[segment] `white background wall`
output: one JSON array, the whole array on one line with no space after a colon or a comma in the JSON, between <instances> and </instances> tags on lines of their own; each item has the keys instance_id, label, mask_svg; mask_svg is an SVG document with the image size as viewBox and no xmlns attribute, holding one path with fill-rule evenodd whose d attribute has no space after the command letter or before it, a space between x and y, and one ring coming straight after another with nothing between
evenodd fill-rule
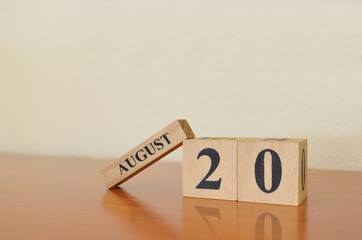
<instances>
[{"instance_id":1,"label":"white background wall","mask_svg":"<svg viewBox=\"0 0 362 240\"><path fill-rule=\"evenodd\" d=\"M337 0L297 1L276 0L218 1L213 0L201 1L109 1L99 0L43 1L39 0L27 1L0 0L0 152L117 158L158 130L177 118L187 118L198 136L275 137L304 137L309 139L309 159L311 168L347 169L362 170L362 1ZM181 161L181 149L169 155L168 160Z\"/></svg>"}]
</instances>

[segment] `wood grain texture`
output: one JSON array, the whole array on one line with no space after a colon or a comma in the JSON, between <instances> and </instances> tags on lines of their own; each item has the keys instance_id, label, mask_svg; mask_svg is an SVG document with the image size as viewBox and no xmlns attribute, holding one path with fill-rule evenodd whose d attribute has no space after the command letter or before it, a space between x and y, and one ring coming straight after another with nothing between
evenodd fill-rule
<instances>
[{"instance_id":1,"label":"wood grain texture","mask_svg":"<svg viewBox=\"0 0 362 240\"><path fill-rule=\"evenodd\" d=\"M215 138L197 138L193 139L184 140L183 147L183 195L189 197L195 197L230 200L237 200L237 142L235 139Z\"/></svg>"},{"instance_id":2,"label":"wood grain texture","mask_svg":"<svg viewBox=\"0 0 362 240\"><path fill-rule=\"evenodd\" d=\"M140 144L101 170L100 173L105 183L108 188L116 187L129 179L147 167L153 164L182 145L183 140L190 138L194 138L195 136L187 121L185 120L176 120L144 141Z\"/></svg>"},{"instance_id":3,"label":"wood grain texture","mask_svg":"<svg viewBox=\"0 0 362 240\"><path fill-rule=\"evenodd\" d=\"M39 240L98 239L244 239L259 240L263 233L265 239L322 239L335 240L339 239L360 240L362 235L362 172L309 170L308 197L299 207L290 206L195 198L182 197L182 166L178 163L160 163L146 169L139 175L122 184L122 188L107 190L98 174L99 169L112 161L81 158L64 158L8 155L2 154L0 158L0 239L9 240L35 239Z\"/></svg>"},{"instance_id":4,"label":"wood grain texture","mask_svg":"<svg viewBox=\"0 0 362 240\"><path fill-rule=\"evenodd\" d=\"M238 138L238 201L280 204L291 205L299 205L307 195L308 183L308 173L303 169L308 169L307 139L278 139L266 138L262 139ZM302 155L304 158L302 165Z\"/></svg>"}]
</instances>

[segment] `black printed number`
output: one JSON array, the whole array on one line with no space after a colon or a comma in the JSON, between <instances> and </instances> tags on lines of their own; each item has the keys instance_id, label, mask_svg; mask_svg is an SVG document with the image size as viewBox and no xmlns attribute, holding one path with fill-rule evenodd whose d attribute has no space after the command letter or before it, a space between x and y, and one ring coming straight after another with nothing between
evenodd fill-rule
<instances>
[{"instance_id":1,"label":"black printed number","mask_svg":"<svg viewBox=\"0 0 362 240\"><path fill-rule=\"evenodd\" d=\"M207 178L209 178L216 169L218 166L220 161L220 157L218 153L215 149L209 148L205 148L198 154L197 159L198 159L203 156L207 156L209 157L211 161L211 165L209 170L207 174L206 175L196 187L198 189L220 189L221 179L221 177L219 180L215 181L208 181Z\"/></svg>"},{"instance_id":2,"label":"black printed number","mask_svg":"<svg viewBox=\"0 0 362 240\"><path fill-rule=\"evenodd\" d=\"M304 192L305 186L305 182L306 170L305 155L305 150L303 149L302 153L301 168L301 177L302 189Z\"/></svg>"},{"instance_id":3,"label":"black printed number","mask_svg":"<svg viewBox=\"0 0 362 240\"><path fill-rule=\"evenodd\" d=\"M255 179L258 186L263 192L268 193L274 192L279 186L280 182L281 182L282 172L282 168L280 159L277 153L274 151L270 149L265 149L258 154L255 164ZM264 170L264 157L266 152L270 152L272 159L272 184L271 189L267 190L265 187Z\"/></svg>"}]
</instances>

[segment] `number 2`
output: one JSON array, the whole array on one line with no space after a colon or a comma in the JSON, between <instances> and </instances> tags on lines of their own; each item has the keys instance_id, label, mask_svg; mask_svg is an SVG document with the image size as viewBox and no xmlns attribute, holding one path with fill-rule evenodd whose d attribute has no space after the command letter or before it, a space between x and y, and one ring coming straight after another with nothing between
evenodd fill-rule
<instances>
[{"instance_id":1,"label":"number 2","mask_svg":"<svg viewBox=\"0 0 362 240\"><path fill-rule=\"evenodd\" d=\"M196 187L196 189L220 189L221 179L221 177L219 180L215 181L208 181L207 178L209 178L216 169L218 166L220 161L220 157L218 153L215 149L210 148L206 148L199 152L199 153L197 157L197 161L200 157L204 156L208 156L209 157L211 161L211 165L209 170L207 174L206 175Z\"/></svg>"}]
</instances>

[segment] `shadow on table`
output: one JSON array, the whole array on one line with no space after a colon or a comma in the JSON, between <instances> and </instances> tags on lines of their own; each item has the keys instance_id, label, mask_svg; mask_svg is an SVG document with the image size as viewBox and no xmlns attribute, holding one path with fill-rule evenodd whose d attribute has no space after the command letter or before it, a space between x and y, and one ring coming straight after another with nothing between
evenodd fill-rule
<instances>
[{"instance_id":1,"label":"shadow on table","mask_svg":"<svg viewBox=\"0 0 362 240\"><path fill-rule=\"evenodd\" d=\"M184 197L183 202L183 230L186 238L203 239L253 239L257 240L270 239L280 240L283 239L305 239L305 234L307 203L307 198L300 207L267 204L251 203L230 201L206 199Z\"/></svg>"},{"instance_id":2,"label":"shadow on table","mask_svg":"<svg viewBox=\"0 0 362 240\"><path fill-rule=\"evenodd\" d=\"M106 191L102 201L103 207L114 215L118 219L120 220L121 226L128 230L124 233L125 239L131 235L131 238L150 239L175 239L179 238L176 230L160 215L159 215L146 206L137 198L131 195L121 188L117 188Z\"/></svg>"}]
</instances>

